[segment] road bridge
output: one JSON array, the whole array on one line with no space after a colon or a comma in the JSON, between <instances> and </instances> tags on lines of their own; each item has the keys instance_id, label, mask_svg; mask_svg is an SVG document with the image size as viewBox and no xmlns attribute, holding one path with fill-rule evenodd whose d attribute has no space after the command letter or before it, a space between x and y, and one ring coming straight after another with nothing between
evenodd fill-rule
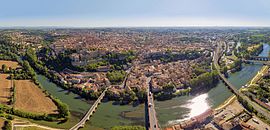
<instances>
[{"instance_id":1,"label":"road bridge","mask_svg":"<svg viewBox=\"0 0 270 130\"><path fill-rule=\"evenodd\" d=\"M146 118L146 124L147 122L146 126L148 130L160 130L158 123L157 116L156 118L156 113L155 109L154 102L153 94L151 92L150 85L151 77L148 77L146 83L147 81L148 86L147 93L147 101L145 107L147 107Z\"/></svg>"},{"instance_id":2,"label":"road bridge","mask_svg":"<svg viewBox=\"0 0 270 130\"><path fill-rule=\"evenodd\" d=\"M255 60L247 60L243 59L242 61L245 63L249 64L253 63L251 64L261 64L270 66L270 62L269 61Z\"/></svg>"},{"instance_id":3,"label":"road bridge","mask_svg":"<svg viewBox=\"0 0 270 130\"><path fill-rule=\"evenodd\" d=\"M109 87L107 87L102 93L99 97L91 107L80 121L81 122L79 122L71 128L68 130L78 130L79 128L83 128L85 124L95 112L98 106L101 102L101 101L105 95L105 94Z\"/></svg>"},{"instance_id":4,"label":"road bridge","mask_svg":"<svg viewBox=\"0 0 270 130\"><path fill-rule=\"evenodd\" d=\"M263 61L270 61L270 57L256 56L250 56L252 57L248 58L248 60L252 60Z\"/></svg>"}]
</instances>

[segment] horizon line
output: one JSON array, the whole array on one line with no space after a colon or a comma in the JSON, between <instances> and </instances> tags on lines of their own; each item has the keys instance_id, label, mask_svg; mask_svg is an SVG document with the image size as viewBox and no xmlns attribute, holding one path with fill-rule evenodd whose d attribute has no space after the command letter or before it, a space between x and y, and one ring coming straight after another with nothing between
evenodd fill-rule
<instances>
[{"instance_id":1,"label":"horizon line","mask_svg":"<svg viewBox=\"0 0 270 130\"><path fill-rule=\"evenodd\" d=\"M270 28L270 25L190 25L172 26L138 26L52 26L48 25L32 26L27 25L23 26L0 26L0 29L12 29L17 28L15 29L36 28L66 28L66 29L70 28L74 29L78 28L80 29L82 28L87 29L104 28Z\"/></svg>"}]
</instances>

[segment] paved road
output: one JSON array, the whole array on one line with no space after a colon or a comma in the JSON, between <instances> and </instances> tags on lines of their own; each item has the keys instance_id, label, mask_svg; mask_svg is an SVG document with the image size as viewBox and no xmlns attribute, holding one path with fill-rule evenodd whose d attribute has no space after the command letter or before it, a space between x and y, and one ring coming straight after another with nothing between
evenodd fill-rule
<instances>
[{"instance_id":1,"label":"paved road","mask_svg":"<svg viewBox=\"0 0 270 130\"><path fill-rule=\"evenodd\" d=\"M154 104L154 100L153 95L150 91L150 85L151 77L148 77L147 80L148 87L147 92L147 96L148 106L146 104L146 107L148 107L148 113L149 126L149 130L159 130L158 120L157 120L155 108Z\"/></svg>"}]
</instances>

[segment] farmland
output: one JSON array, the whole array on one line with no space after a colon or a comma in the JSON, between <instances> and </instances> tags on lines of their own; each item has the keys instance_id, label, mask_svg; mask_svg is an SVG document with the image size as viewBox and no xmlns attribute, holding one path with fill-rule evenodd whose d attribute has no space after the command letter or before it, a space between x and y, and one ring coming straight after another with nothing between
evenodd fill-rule
<instances>
[{"instance_id":1,"label":"farmland","mask_svg":"<svg viewBox=\"0 0 270 130\"><path fill-rule=\"evenodd\" d=\"M6 78L10 75L6 74L0 74L0 84L1 82L0 87L0 103L3 104L8 104L10 96L11 96L11 90L10 92L11 86L11 81L7 79Z\"/></svg>"},{"instance_id":2,"label":"farmland","mask_svg":"<svg viewBox=\"0 0 270 130\"><path fill-rule=\"evenodd\" d=\"M16 130L49 130L47 129L34 126L30 126L28 127L16 127Z\"/></svg>"},{"instance_id":3,"label":"farmland","mask_svg":"<svg viewBox=\"0 0 270 130\"><path fill-rule=\"evenodd\" d=\"M11 81L6 78L10 75L8 74L0 74L0 83L1 81L0 88L0 103L3 104L8 104L9 100L11 97ZM19 66L17 62L12 61L8 61L0 60L0 65L1 67L4 63L8 68L11 67L13 69L17 68Z\"/></svg>"},{"instance_id":4,"label":"farmland","mask_svg":"<svg viewBox=\"0 0 270 130\"><path fill-rule=\"evenodd\" d=\"M56 114L57 112L57 107L49 97L45 97L47 96L42 92L42 90L37 87L34 83L29 80L16 80L15 82L16 90L16 94L15 92L16 98L14 106L17 110L18 109L25 111L37 113Z\"/></svg>"}]
</instances>

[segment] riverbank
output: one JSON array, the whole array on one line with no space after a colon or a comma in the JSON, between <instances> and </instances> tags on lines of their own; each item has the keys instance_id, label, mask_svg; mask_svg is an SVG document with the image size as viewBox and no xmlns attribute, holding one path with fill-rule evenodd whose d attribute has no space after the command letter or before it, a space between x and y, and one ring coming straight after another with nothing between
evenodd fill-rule
<instances>
[{"instance_id":1,"label":"riverbank","mask_svg":"<svg viewBox=\"0 0 270 130\"><path fill-rule=\"evenodd\" d=\"M110 101L106 101L108 102L102 102L95 113L85 125L85 127L81 129L84 130L100 130L109 129L115 126L120 125L118 126L125 125L139 125L144 126L145 122L144 115L144 104L134 105L136 106L130 105L114 105L114 102ZM71 127L77 123L83 116L90 107L91 107L92 103L80 97L80 96L62 88L51 82L50 81L49 79L42 75L38 74L37 77L38 80L45 90L46 90L55 97L59 99L68 105L71 113L71 117L70 118L67 122L58 124L57 123L41 121L30 121L38 124L48 126L55 128L67 129Z\"/></svg>"},{"instance_id":2,"label":"riverbank","mask_svg":"<svg viewBox=\"0 0 270 130\"><path fill-rule=\"evenodd\" d=\"M258 72L256 76L249 82L247 84L248 87L257 83L263 76L265 74L268 72L269 66L263 66L261 70L259 71Z\"/></svg>"},{"instance_id":3,"label":"riverbank","mask_svg":"<svg viewBox=\"0 0 270 130\"><path fill-rule=\"evenodd\" d=\"M234 100L230 98L233 95L221 81L217 86L204 93L199 94L197 95L193 95L177 97L170 100L164 101L155 101L155 105L158 119L161 126L164 127L173 125L190 118L200 114L209 109L212 109L223 108L230 105L235 99ZM238 89L245 85L252 80L257 73L262 69L263 65L257 64L243 64L242 67L241 71L236 72L234 73L230 73L228 79L230 83L231 83ZM270 47L268 44L264 44L264 49L259 56L268 56L268 53L270 49Z\"/></svg>"},{"instance_id":4,"label":"riverbank","mask_svg":"<svg viewBox=\"0 0 270 130\"><path fill-rule=\"evenodd\" d=\"M222 109L223 109L232 103L237 99L235 95L232 96L225 101L216 108L213 110L218 111Z\"/></svg>"}]
</instances>

